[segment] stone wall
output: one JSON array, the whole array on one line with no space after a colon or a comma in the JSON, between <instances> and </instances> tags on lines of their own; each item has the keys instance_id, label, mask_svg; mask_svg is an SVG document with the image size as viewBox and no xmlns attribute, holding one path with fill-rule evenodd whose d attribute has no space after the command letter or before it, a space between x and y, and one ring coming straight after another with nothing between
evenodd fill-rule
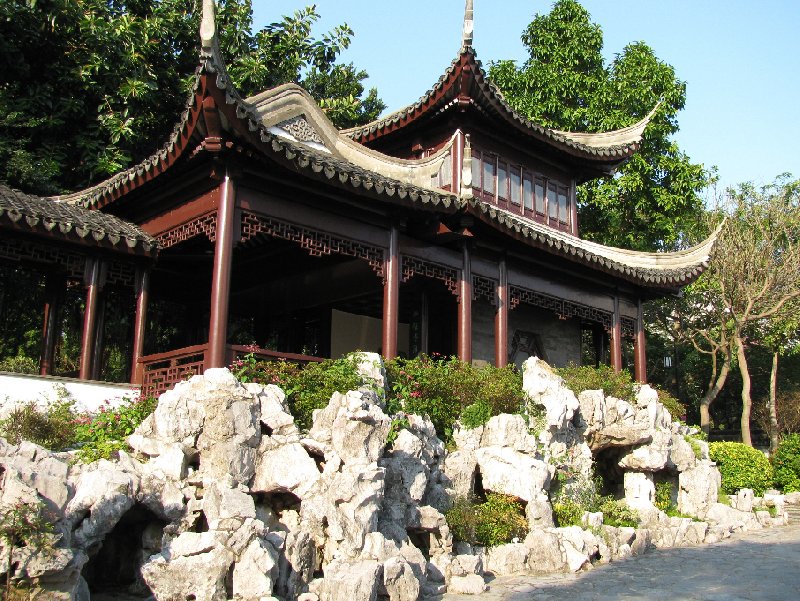
<instances>
[{"instance_id":1,"label":"stone wall","mask_svg":"<svg viewBox=\"0 0 800 601\"><path fill-rule=\"evenodd\" d=\"M672 420L651 388L643 386L632 404L591 390L576 396L544 362L533 358L524 364L524 386L531 403L545 408L545 419L533 431L522 415L498 415L476 429L455 428L453 449L447 450L427 418L410 414L391 446L386 442L393 418L385 413L381 390L386 378L377 356L362 355L361 367L367 388L334 394L326 408L315 412L312 429L302 433L289 412L284 392L272 385L241 384L226 369L214 369L180 384L160 397L157 409L128 440L135 452L85 465L74 462L70 453L53 453L29 443L9 445L0 439L0 506L43 500L58 534L50 550L35 554L24 548L13 551L14 576L33 580L40 599L87 601L94 595L154 596L158 600L224 600L374 601L379 596L395 601L411 601L445 592L478 593L486 589L485 574L573 571L659 547L696 544L726 537L735 530L785 524L784 497L777 495L758 500L743 492L730 507L716 502L719 475L703 444L697 457L685 439L690 429ZM643 517L639 529L602 526L603 514L585 514L583 526L555 527L550 500L557 472L566 487L591 477L594 460L603 454L621 474L621 494ZM522 540L488 549L454 540L444 516L453 498L473 493L479 476L483 491L513 495L523 503L530 533ZM679 510L696 518L667 516L653 506L654 483L665 476L674 479ZM773 507L777 517L751 509L759 503ZM8 565L8 549L0 550L0 566Z\"/></svg>"}]
</instances>

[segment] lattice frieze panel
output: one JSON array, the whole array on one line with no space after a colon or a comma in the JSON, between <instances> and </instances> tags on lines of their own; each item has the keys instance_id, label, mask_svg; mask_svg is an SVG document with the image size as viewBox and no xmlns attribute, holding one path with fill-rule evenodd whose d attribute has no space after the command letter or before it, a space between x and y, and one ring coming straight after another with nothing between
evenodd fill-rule
<instances>
[{"instance_id":1,"label":"lattice frieze panel","mask_svg":"<svg viewBox=\"0 0 800 601\"><path fill-rule=\"evenodd\" d=\"M349 256L365 260L380 279L384 277L384 249L380 247L353 240L340 237L324 232L316 231L270 217L259 216L245 211L242 218L242 241L246 241L260 234L267 235L295 243L307 251L312 256L324 256L334 254Z\"/></svg>"},{"instance_id":2,"label":"lattice frieze panel","mask_svg":"<svg viewBox=\"0 0 800 601\"><path fill-rule=\"evenodd\" d=\"M205 235L213 243L216 239L216 230L217 220L216 213L209 213L160 234L157 238L162 248L168 248L192 238L201 235Z\"/></svg>"},{"instance_id":3,"label":"lattice frieze panel","mask_svg":"<svg viewBox=\"0 0 800 601\"><path fill-rule=\"evenodd\" d=\"M70 278L83 278L86 259L83 254L28 241L5 238L1 238L0 243L0 260L7 260L15 262L26 261L45 264L49 266L58 265Z\"/></svg>"},{"instance_id":4,"label":"lattice frieze panel","mask_svg":"<svg viewBox=\"0 0 800 601\"><path fill-rule=\"evenodd\" d=\"M459 270L448 266L426 260L421 258L403 255L401 258L401 282L406 282L414 276L420 276L438 280L444 283L450 292L457 297L459 296Z\"/></svg>"},{"instance_id":5,"label":"lattice frieze panel","mask_svg":"<svg viewBox=\"0 0 800 601\"><path fill-rule=\"evenodd\" d=\"M473 300L477 300L480 298L484 298L495 307L497 304L497 291L498 281L487 277L477 275L473 275L472 278L473 288L472 292Z\"/></svg>"},{"instance_id":6,"label":"lattice frieze panel","mask_svg":"<svg viewBox=\"0 0 800 601\"><path fill-rule=\"evenodd\" d=\"M116 261L112 261L108 263L105 282L108 284L127 287L133 287L135 279L135 268L132 264Z\"/></svg>"},{"instance_id":7,"label":"lattice frieze panel","mask_svg":"<svg viewBox=\"0 0 800 601\"><path fill-rule=\"evenodd\" d=\"M636 319L630 317L622 316L620 319L621 333L624 338L635 338L636 328Z\"/></svg>"},{"instance_id":8,"label":"lattice frieze panel","mask_svg":"<svg viewBox=\"0 0 800 601\"><path fill-rule=\"evenodd\" d=\"M612 313L607 311L563 299L528 289L510 285L510 306L512 310L522 303L545 309L554 313L561 319L567 319L575 317L602 324L607 329L611 329Z\"/></svg>"}]
</instances>

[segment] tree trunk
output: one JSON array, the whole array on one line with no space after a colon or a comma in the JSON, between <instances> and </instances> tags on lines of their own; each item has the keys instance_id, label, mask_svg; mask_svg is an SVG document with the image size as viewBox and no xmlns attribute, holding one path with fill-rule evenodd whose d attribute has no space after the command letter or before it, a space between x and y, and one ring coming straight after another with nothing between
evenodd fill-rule
<instances>
[{"instance_id":1,"label":"tree trunk","mask_svg":"<svg viewBox=\"0 0 800 601\"><path fill-rule=\"evenodd\" d=\"M700 401L700 412L701 428L708 436L710 429L710 407L723 388L730 371L730 351L724 355L724 360L715 380L711 383L709 388L703 397Z\"/></svg>"},{"instance_id":2,"label":"tree trunk","mask_svg":"<svg viewBox=\"0 0 800 601\"><path fill-rule=\"evenodd\" d=\"M770 438L770 453L772 457L777 450L778 444L777 396L777 378L779 354L777 350L773 352L770 382L769 399Z\"/></svg>"},{"instance_id":3,"label":"tree trunk","mask_svg":"<svg viewBox=\"0 0 800 601\"><path fill-rule=\"evenodd\" d=\"M752 403L751 394L751 378L748 365L743 341L741 336L738 332L734 337L737 349L737 359L742 380L742 385L741 396L742 400L741 429L742 442L753 447L750 428L750 419Z\"/></svg>"}]
</instances>

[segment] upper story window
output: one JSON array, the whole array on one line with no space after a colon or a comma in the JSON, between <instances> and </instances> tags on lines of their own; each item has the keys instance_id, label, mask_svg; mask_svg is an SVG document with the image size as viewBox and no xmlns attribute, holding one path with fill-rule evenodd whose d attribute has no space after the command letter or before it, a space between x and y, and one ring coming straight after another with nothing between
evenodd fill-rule
<instances>
[{"instance_id":1,"label":"upper story window","mask_svg":"<svg viewBox=\"0 0 800 601\"><path fill-rule=\"evenodd\" d=\"M573 221L573 206L574 200L571 186L511 162L495 154L472 149L472 159L473 194L481 199L513 212L571 233L576 234Z\"/></svg>"}]
</instances>

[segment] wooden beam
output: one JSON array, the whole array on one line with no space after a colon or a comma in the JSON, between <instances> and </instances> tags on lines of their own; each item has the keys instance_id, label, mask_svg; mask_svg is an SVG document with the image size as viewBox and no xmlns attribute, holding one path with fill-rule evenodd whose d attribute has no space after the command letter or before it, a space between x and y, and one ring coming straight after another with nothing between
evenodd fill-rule
<instances>
[{"instance_id":1,"label":"wooden beam","mask_svg":"<svg viewBox=\"0 0 800 601\"><path fill-rule=\"evenodd\" d=\"M384 291L382 325L382 351L385 359L392 359L397 357L399 306L400 260L399 249L399 231L397 225L392 224L389 231L389 240L388 249L385 257L384 278Z\"/></svg>"},{"instance_id":2,"label":"wooden beam","mask_svg":"<svg viewBox=\"0 0 800 601\"><path fill-rule=\"evenodd\" d=\"M635 380L641 383L647 383L646 343L646 339L644 326L643 305L640 298L638 301L636 327L634 343L634 370Z\"/></svg>"},{"instance_id":3,"label":"wooden beam","mask_svg":"<svg viewBox=\"0 0 800 601\"><path fill-rule=\"evenodd\" d=\"M233 181L226 171L221 187L220 201L217 216L215 252L213 266L209 329L209 347L205 362L205 369L224 367L226 362L226 348L231 275L233 255L233 246L237 231L236 193Z\"/></svg>"},{"instance_id":4,"label":"wooden beam","mask_svg":"<svg viewBox=\"0 0 800 601\"><path fill-rule=\"evenodd\" d=\"M147 309L149 300L150 284L150 268L142 268L137 270L136 287L135 293L136 297L134 331L132 346L131 383L141 385L143 376L142 367L138 360L144 355L144 346L147 318Z\"/></svg>"},{"instance_id":5,"label":"wooden beam","mask_svg":"<svg viewBox=\"0 0 800 601\"><path fill-rule=\"evenodd\" d=\"M614 296L614 307L612 319L611 342L611 366L616 373L622 371L622 338L620 314L619 303L619 296Z\"/></svg>"},{"instance_id":6,"label":"wooden beam","mask_svg":"<svg viewBox=\"0 0 800 601\"><path fill-rule=\"evenodd\" d=\"M81 348L79 379L91 379L95 347L100 288L100 281L101 263L99 259L88 257L85 281L86 285L86 296Z\"/></svg>"},{"instance_id":7,"label":"wooden beam","mask_svg":"<svg viewBox=\"0 0 800 601\"><path fill-rule=\"evenodd\" d=\"M468 363L472 363L472 292L471 259L469 245L468 241L464 241L462 248L463 263L459 285L458 318L458 358Z\"/></svg>"},{"instance_id":8,"label":"wooden beam","mask_svg":"<svg viewBox=\"0 0 800 601\"><path fill-rule=\"evenodd\" d=\"M495 365L499 368L504 367L508 362L508 336L509 300L508 273L505 256L498 261L499 281L497 289L497 309L495 315Z\"/></svg>"}]
</instances>

